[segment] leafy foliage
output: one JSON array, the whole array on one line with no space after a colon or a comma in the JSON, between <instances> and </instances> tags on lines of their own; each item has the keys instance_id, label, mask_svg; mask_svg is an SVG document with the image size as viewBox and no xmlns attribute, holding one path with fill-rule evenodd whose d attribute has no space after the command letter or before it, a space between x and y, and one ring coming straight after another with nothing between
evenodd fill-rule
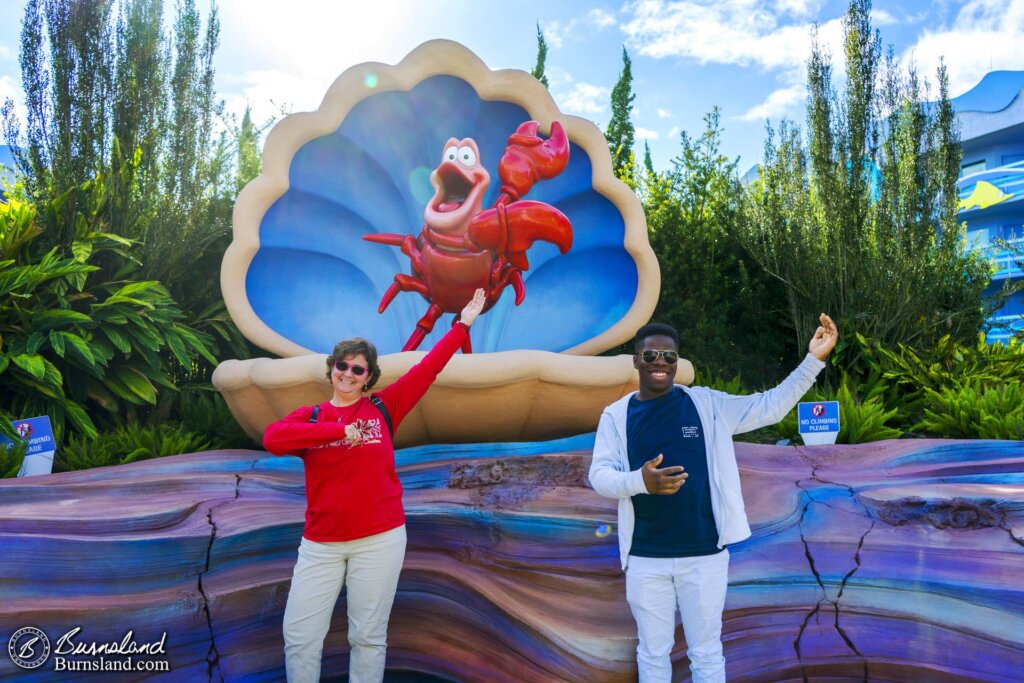
<instances>
[{"instance_id":1,"label":"leafy foliage","mask_svg":"<svg viewBox=\"0 0 1024 683\"><path fill-rule=\"evenodd\" d=\"M921 431L949 438L974 438L1024 440L1024 389L1020 382L983 386L979 383L972 383L965 386L952 387L946 386L939 391L929 388L925 389L926 405L923 419L915 428Z\"/></svg>"},{"instance_id":2,"label":"leafy foliage","mask_svg":"<svg viewBox=\"0 0 1024 683\"><path fill-rule=\"evenodd\" d=\"M784 121L776 131L769 128L760 181L754 184L745 207L748 219L743 242L761 266L784 285L790 327L799 342L823 310L838 321L842 337L859 332L887 347L902 343L927 348L947 333L957 340L971 340L984 323L983 292L989 280L989 266L980 257L964 252L963 226L955 219L960 152L944 67L938 70L938 104L926 107L927 91L913 68L901 74L891 54L882 60L879 35L871 29L869 0L852 0L844 25L846 80L842 94L833 90L831 60L816 43L808 64L807 146L796 128ZM842 359L847 370L858 362L856 352Z\"/></svg>"},{"instance_id":3,"label":"leafy foliage","mask_svg":"<svg viewBox=\"0 0 1024 683\"><path fill-rule=\"evenodd\" d=\"M632 158L635 134L635 129L631 118L635 96L632 85L631 60L624 46L622 56L623 66L617 81L611 92L611 117L607 127L605 136L608 142L614 173L630 187L635 187Z\"/></svg>"},{"instance_id":4,"label":"leafy foliage","mask_svg":"<svg viewBox=\"0 0 1024 683\"><path fill-rule=\"evenodd\" d=\"M784 357L793 355L785 346L788 339L776 321L785 314L771 302L783 300L779 285L767 276L745 252L736 237L737 223L742 219L740 203L743 191L736 176L736 163L720 153L721 129L717 109L705 117L706 130L695 139L683 132L680 139L680 153L669 172L660 174L647 170L642 185L650 242L661 266L661 290L654 320L674 325L681 333L681 351L700 368L715 374L739 374L756 384L776 381Z\"/></svg>"},{"instance_id":5,"label":"leafy foliage","mask_svg":"<svg viewBox=\"0 0 1024 683\"><path fill-rule=\"evenodd\" d=\"M140 267L133 257L137 243L103 230L100 217L110 200L111 173L105 173L78 189L87 199L89 214L75 213L75 234L67 248L46 245L35 206L14 199L0 207L0 371L5 388L0 407L3 417L49 414L58 438L68 426L89 438L97 436L95 416L132 415L138 406L156 405L157 388L175 389L168 368L175 364L190 368L201 357L214 364L209 337L188 325L164 286L152 280L131 280L129 276ZM60 211L68 193L45 204L44 211Z\"/></svg>"},{"instance_id":6,"label":"leafy foliage","mask_svg":"<svg viewBox=\"0 0 1024 683\"><path fill-rule=\"evenodd\" d=\"M537 27L537 57L535 66L531 73L531 75L543 84L548 89L549 83L545 73L545 67L547 52L547 44L538 22Z\"/></svg>"},{"instance_id":7,"label":"leafy foliage","mask_svg":"<svg viewBox=\"0 0 1024 683\"><path fill-rule=\"evenodd\" d=\"M15 436L9 448L5 447L0 443L0 478L8 478L15 477L20 470L25 456L27 452L28 444Z\"/></svg>"},{"instance_id":8,"label":"leafy foliage","mask_svg":"<svg viewBox=\"0 0 1024 683\"><path fill-rule=\"evenodd\" d=\"M861 383L876 381L884 382L885 389L879 393L885 405L898 411L897 421L909 428L920 420L934 393L940 393L947 389L954 393L964 388L1019 383L1024 376L1024 344L1012 338L1008 344L988 344L983 334L972 344L964 344L947 335L938 340L930 349L920 349L899 343L893 351L856 334L851 343L858 347L858 363L855 369ZM840 354L850 353L849 348L843 348Z\"/></svg>"},{"instance_id":9,"label":"leafy foliage","mask_svg":"<svg viewBox=\"0 0 1024 683\"><path fill-rule=\"evenodd\" d=\"M220 394L211 389L191 388L182 391L176 398L176 412L183 426L208 442L210 448L228 449L233 448L244 448L248 449L259 448L237 423Z\"/></svg>"},{"instance_id":10,"label":"leafy foliage","mask_svg":"<svg viewBox=\"0 0 1024 683\"><path fill-rule=\"evenodd\" d=\"M178 2L170 32L163 27L163 3L158 0L124 0L116 17L111 13L112 3L68 3L61 0L29 0L22 24L21 66L28 113L23 132L10 99L4 105L4 130L24 179L26 198L39 206L43 240L50 248L71 244L80 230L76 223L81 215L104 232L135 242L132 255L138 267L132 274L110 270L110 258L95 261L110 280L133 279L159 282L174 301L190 327L211 334L216 356L248 357L248 346L228 317L219 293L217 271L229 238L230 214L239 179L258 175L257 129L248 118L238 130L215 131L222 109L213 90L213 56L219 41L219 19L214 5L204 27L193 0ZM208 379L213 364L204 358L197 363L168 365L169 375L178 383ZM104 175L104 204L94 207L95 193L88 188ZM238 164L233 163L236 141Z\"/></svg>"},{"instance_id":11,"label":"leafy foliage","mask_svg":"<svg viewBox=\"0 0 1024 683\"><path fill-rule=\"evenodd\" d=\"M201 451L209 448L209 443L200 435L189 430L183 425L165 425L143 426L137 423L129 423L93 439L72 435L63 447L58 450L54 463L55 471L71 471L122 464L172 455Z\"/></svg>"}]
</instances>

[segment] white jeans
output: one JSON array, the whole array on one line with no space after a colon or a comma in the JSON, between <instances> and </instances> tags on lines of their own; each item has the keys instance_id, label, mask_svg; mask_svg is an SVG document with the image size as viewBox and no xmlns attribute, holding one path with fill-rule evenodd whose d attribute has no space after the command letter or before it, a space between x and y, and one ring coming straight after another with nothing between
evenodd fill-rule
<instances>
[{"instance_id":1,"label":"white jeans","mask_svg":"<svg viewBox=\"0 0 1024 683\"><path fill-rule=\"evenodd\" d=\"M329 630L331 617L342 586L347 584L348 638L350 649L349 680L353 683L380 683L385 667L387 627L406 548L406 529L404 525L383 533L347 542L318 543L302 538L285 611L283 628L287 680L291 683L315 683L319 681L324 640Z\"/></svg>"},{"instance_id":2,"label":"white jeans","mask_svg":"<svg viewBox=\"0 0 1024 683\"><path fill-rule=\"evenodd\" d=\"M672 679L671 652L675 642L675 616L677 603L681 614L693 683L721 683L725 681L725 664L721 641L722 617L728 580L729 551L724 550L718 554L698 557L664 558L629 557L626 573L627 598L638 627L637 659L640 683L667 683Z\"/></svg>"}]
</instances>

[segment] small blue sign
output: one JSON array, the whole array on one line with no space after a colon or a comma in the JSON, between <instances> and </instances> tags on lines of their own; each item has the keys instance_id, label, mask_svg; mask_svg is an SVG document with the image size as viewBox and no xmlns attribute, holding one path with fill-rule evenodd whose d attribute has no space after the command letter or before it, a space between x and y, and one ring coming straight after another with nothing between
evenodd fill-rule
<instances>
[{"instance_id":1,"label":"small blue sign","mask_svg":"<svg viewBox=\"0 0 1024 683\"><path fill-rule=\"evenodd\" d=\"M821 402L802 402L798 404L798 427L801 434L825 432L840 432L839 401L823 401Z\"/></svg>"},{"instance_id":2,"label":"small blue sign","mask_svg":"<svg viewBox=\"0 0 1024 683\"><path fill-rule=\"evenodd\" d=\"M18 476L28 476L38 474L49 474L52 470L52 464L56 446L51 424L48 415L20 420L16 420L11 423L17 433L28 445L24 462ZM15 444L9 439L0 435L0 443L9 449Z\"/></svg>"},{"instance_id":3,"label":"small blue sign","mask_svg":"<svg viewBox=\"0 0 1024 683\"><path fill-rule=\"evenodd\" d=\"M821 401L817 402L802 402L798 404L798 430L805 444L812 445L834 444L840 430L840 413L838 401Z\"/></svg>"}]
</instances>

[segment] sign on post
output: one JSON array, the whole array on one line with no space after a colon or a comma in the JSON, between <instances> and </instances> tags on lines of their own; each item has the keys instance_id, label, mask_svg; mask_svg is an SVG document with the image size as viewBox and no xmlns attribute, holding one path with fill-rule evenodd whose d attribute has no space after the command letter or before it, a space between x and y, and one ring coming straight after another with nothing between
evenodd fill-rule
<instances>
[{"instance_id":1,"label":"sign on post","mask_svg":"<svg viewBox=\"0 0 1024 683\"><path fill-rule=\"evenodd\" d=\"M798 427L801 437L806 445L815 445L834 444L840 430L840 414L838 401L820 401L818 402L802 402L798 404Z\"/></svg>"},{"instance_id":2,"label":"sign on post","mask_svg":"<svg viewBox=\"0 0 1024 683\"><path fill-rule=\"evenodd\" d=\"M17 476L22 477L51 473L55 451L55 442L50 421L48 415L20 420L12 421L12 425L17 433L28 445L25 458ZM0 445L10 449L15 444L5 437L0 436Z\"/></svg>"}]
</instances>

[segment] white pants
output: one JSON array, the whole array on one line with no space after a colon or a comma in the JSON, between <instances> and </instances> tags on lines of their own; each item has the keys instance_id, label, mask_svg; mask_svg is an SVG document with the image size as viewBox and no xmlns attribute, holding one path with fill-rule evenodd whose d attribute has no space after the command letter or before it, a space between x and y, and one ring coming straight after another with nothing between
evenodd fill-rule
<instances>
[{"instance_id":1,"label":"white pants","mask_svg":"<svg viewBox=\"0 0 1024 683\"><path fill-rule=\"evenodd\" d=\"M675 642L675 616L677 604L681 614L693 683L723 683L725 679L725 663L721 641L722 617L728 580L729 551L724 550L718 554L698 557L664 558L629 557L626 573L627 598L638 627L637 659L640 683L667 683L672 679L671 652Z\"/></svg>"},{"instance_id":2,"label":"white pants","mask_svg":"<svg viewBox=\"0 0 1024 683\"><path fill-rule=\"evenodd\" d=\"M348 637L350 648L349 680L353 683L380 683L385 667L387 627L406 548L406 529L404 525L383 533L347 542L318 543L302 538L285 611L283 628L287 680L291 683L315 683L319 681L324 640L329 630L332 613L343 585L347 585Z\"/></svg>"}]
</instances>

